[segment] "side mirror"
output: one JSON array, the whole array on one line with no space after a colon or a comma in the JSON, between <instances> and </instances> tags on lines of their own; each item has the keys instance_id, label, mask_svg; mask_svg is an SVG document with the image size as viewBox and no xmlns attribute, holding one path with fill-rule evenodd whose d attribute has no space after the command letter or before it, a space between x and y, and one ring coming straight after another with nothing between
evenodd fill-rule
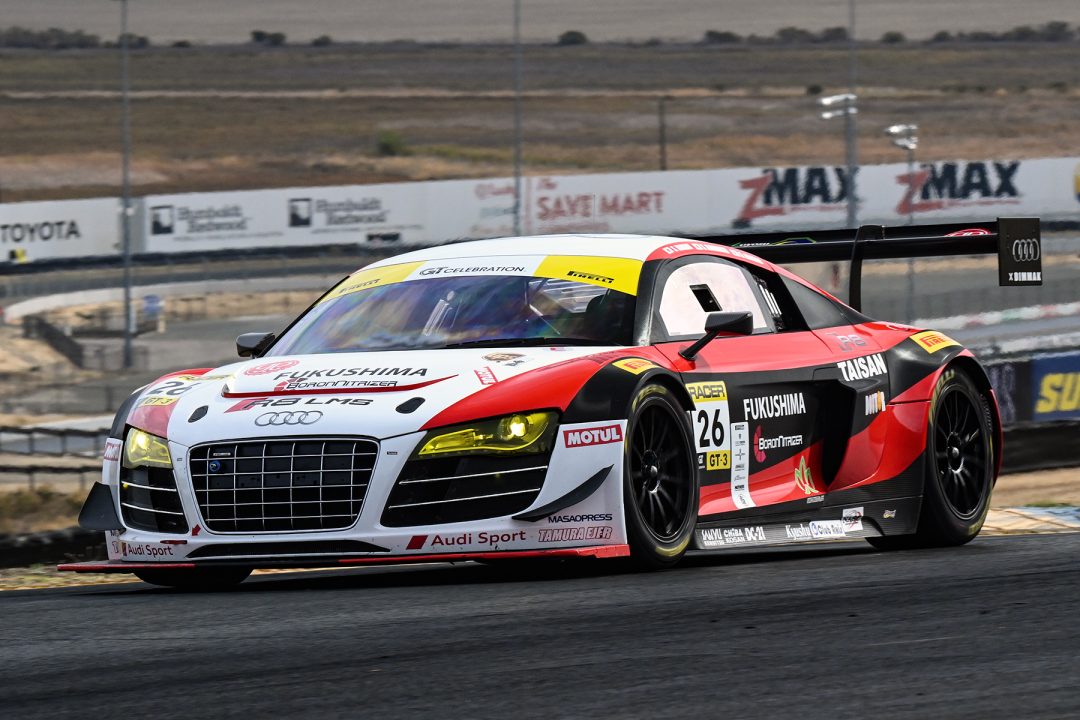
<instances>
[{"instance_id":1,"label":"side mirror","mask_svg":"<svg viewBox=\"0 0 1080 720\"><path fill-rule=\"evenodd\" d=\"M753 320L751 312L714 312L707 315L705 326L705 334L690 346L680 351L679 355L690 362L702 348L714 339L722 332L740 335L751 335L753 331Z\"/></svg>"},{"instance_id":2,"label":"side mirror","mask_svg":"<svg viewBox=\"0 0 1080 720\"><path fill-rule=\"evenodd\" d=\"M270 345L277 338L275 333L256 332L241 334L236 339L236 346L237 352L240 357L259 357Z\"/></svg>"}]
</instances>

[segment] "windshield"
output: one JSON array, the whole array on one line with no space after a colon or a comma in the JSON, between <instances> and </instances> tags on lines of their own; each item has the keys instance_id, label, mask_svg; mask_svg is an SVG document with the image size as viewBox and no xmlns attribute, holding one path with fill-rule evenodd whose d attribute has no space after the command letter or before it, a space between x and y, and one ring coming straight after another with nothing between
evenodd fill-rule
<instances>
[{"instance_id":1,"label":"windshield","mask_svg":"<svg viewBox=\"0 0 1080 720\"><path fill-rule=\"evenodd\" d=\"M350 292L321 302L284 334L267 355L303 354L510 345L630 345L635 304L633 296L601 286L562 279L528 276L460 276L415 280Z\"/></svg>"}]
</instances>

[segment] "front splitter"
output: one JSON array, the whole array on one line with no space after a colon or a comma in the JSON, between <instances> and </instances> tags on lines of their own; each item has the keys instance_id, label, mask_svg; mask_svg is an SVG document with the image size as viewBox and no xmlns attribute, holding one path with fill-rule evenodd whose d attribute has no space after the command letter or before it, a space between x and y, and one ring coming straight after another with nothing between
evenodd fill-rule
<instances>
[{"instance_id":1,"label":"front splitter","mask_svg":"<svg viewBox=\"0 0 1080 720\"><path fill-rule=\"evenodd\" d=\"M192 570L205 567L240 566L258 569L273 568L349 567L354 566L458 562L484 560L507 560L537 558L613 558L630 556L629 546L624 544L603 546L496 552L468 553L450 553L398 556L316 557L269 557L188 562L141 563L118 561L67 563L58 565L56 570L81 573L127 573L151 569Z\"/></svg>"}]
</instances>

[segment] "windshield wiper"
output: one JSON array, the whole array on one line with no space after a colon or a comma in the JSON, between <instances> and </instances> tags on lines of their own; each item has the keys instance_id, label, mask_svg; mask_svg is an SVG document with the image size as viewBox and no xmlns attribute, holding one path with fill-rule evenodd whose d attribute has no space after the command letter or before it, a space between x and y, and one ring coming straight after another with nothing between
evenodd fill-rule
<instances>
[{"instance_id":1,"label":"windshield wiper","mask_svg":"<svg viewBox=\"0 0 1080 720\"><path fill-rule=\"evenodd\" d=\"M516 347L539 346L595 346L618 345L618 343L589 338L571 337L540 337L536 338L517 338L485 339L452 343L441 346L445 349L472 347Z\"/></svg>"}]
</instances>

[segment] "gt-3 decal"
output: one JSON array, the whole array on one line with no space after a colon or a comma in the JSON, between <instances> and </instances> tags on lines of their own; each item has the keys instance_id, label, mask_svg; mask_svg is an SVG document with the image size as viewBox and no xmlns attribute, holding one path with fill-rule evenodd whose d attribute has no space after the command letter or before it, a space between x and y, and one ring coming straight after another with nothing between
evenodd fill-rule
<instances>
[{"instance_id":1,"label":"gt-3 decal","mask_svg":"<svg viewBox=\"0 0 1080 720\"><path fill-rule=\"evenodd\" d=\"M690 414L694 432L695 447L698 457L698 468L708 471L727 470L731 468L731 439L727 432L730 422L727 388L724 381L690 383L686 385L687 390L694 402L695 408Z\"/></svg>"},{"instance_id":2,"label":"gt-3 decal","mask_svg":"<svg viewBox=\"0 0 1080 720\"><path fill-rule=\"evenodd\" d=\"M139 407L158 406L168 406L177 402L178 398L176 397L167 397L160 396L156 397L146 397L139 403Z\"/></svg>"}]
</instances>

